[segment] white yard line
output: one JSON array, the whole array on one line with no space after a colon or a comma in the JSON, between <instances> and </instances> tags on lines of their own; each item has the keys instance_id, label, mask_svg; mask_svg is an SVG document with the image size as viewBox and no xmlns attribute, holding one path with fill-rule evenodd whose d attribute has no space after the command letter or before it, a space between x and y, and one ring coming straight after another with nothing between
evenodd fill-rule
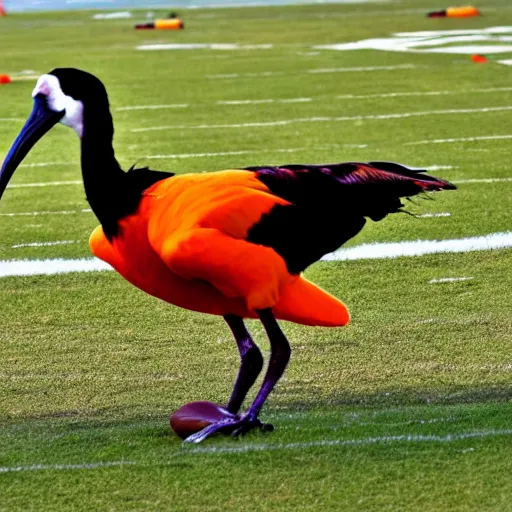
<instances>
[{"instance_id":1,"label":"white yard line","mask_svg":"<svg viewBox=\"0 0 512 512\"><path fill-rule=\"evenodd\" d=\"M433 115L452 115L478 113L488 113L512 110L512 106L505 106L458 109L450 109L426 111L383 114L333 117L315 117L288 119L276 121L226 124L177 125L165 125L131 129L132 133L178 129L204 129L245 128L283 126L299 123L333 122L346 121L377 120L400 119L404 118L421 117ZM419 141L421 142L405 143L408 145L431 142L429 141Z\"/></svg>"},{"instance_id":2,"label":"white yard line","mask_svg":"<svg viewBox=\"0 0 512 512\"><path fill-rule=\"evenodd\" d=\"M495 183L512 182L512 178L506 177L508 178L480 178L474 179L458 180L454 180L453 183L456 184L474 184L491 183Z\"/></svg>"},{"instance_id":3,"label":"white yard line","mask_svg":"<svg viewBox=\"0 0 512 512\"><path fill-rule=\"evenodd\" d=\"M360 95L351 94L339 95L335 97L338 99L360 99L383 98L404 97L429 96L454 95L480 93L503 92L512 91L512 87L499 87L497 88L469 89L456 90L454 89L449 90L431 91L420 91L398 92L384 93Z\"/></svg>"},{"instance_id":4,"label":"white yard line","mask_svg":"<svg viewBox=\"0 0 512 512\"><path fill-rule=\"evenodd\" d=\"M77 163L69 162L43 162L41 163L28 163L22 164L18 167L24 167L29 168L40 167L59 166L74 165Z\"/></svg>"},{"instance_id":5,"label":"white yard line","mask_svg":"<svg viewBox=\"0 0 512 512\"><path fill-rule=\"evenodd\" d=\"M458 138L436 139L422 140L418 141L408 142L404 143L404 145L413 145L434 144L447 143L466 142L470 142L490 140L501 140L512 139L512 134L505 135L496 135L482 136L468 137Z\"/></svg>"},{"instance_id":6,"label":"white yard line","mask_svg":"<svg viewBox=\"0 0 512 512\"><path fill-rule=\"evenodd\" d=\"M364 438L319 440L308 442L284 443L255 443L251 444L243 442L236 443L237 446L203 446L186 448L183 444L183 449L170 455L172 458L198 454L210 455L219 454L233 454L268 451L285 450L302 450L311 448L334 447L353 447L383 444L387 445L397 443L450 443L473 439L481 439L510 436L512 435L512 429L491 429L436 435L410 434L368 437ZM71 464L38 464L19 466L0 466L0 473L32 471L88 470L122 466L134 466L145 467L157 465L175 464L175 461L165 461L161 460L149 461L139 463L131 460L120 460L119 461Z\"/></svg>"},{"instance_id":7,"label":"white yard line","mask_svg":"<svg viewBox=\"0 0 512 512\"><path fill-rule=\"evenodd\" d=\"M84 259L56 259L34 260L22 260L0 261L0 277L15 276L46 275L64 274L74 272L86 272L112 270L111 266L96 258L88 258Z\"/></svg>"},{"instance_id":8,"label":"white yard line","mask_svg":"<svg viewBox=\"0 0 512 512\"><path fill-rule=\"evenodd\" d=\"M83 213L89 213L93 210L89 208L87 209L75 210L53 211L44 211L24 212L0 213L0 216L5 217L30 216L53 215L71 215Z\"/></svg>"},{"instance_id":9,"label":"white yard line","mask_svg":"<svg viewBox=\"0 0 512 512\"><path fill-rule=\"evenodd\" d=\"M148 110L171 109L180 109L187 108L191 105L187 104L163 104L159 105L138 105L130 106L118 107L113 110L118 111L122 111L143 110Z\"/></svg>"},{"instance_id":10,"label":"white yard line","mask_svg":"<svg viewBox=\"0 0 512 512\"><path fill-rule=\"evenodd\" d=\"M74 464L39 464L20 466L12 466L0 467L0 473L34 471L57 470L86 470L121 466L128 465L136 465L135 461L122 460L120 461Z\"/></svg>"},{"instance_id":11,"label":"white yard line","mask_svg":"<svg viewBox=\"0 0 512 512\"><path fill-rule=\"evenodd\" d=\"M386 243L363 244L358 246L340 249L321 258L327 261L348 261L366 259L376 259L393 258L405 256L420 256L429 254L448 253L453 253L488 250L508 248L512 248L512 232L505 232L481 236L460 239L438 240L423 240Z\"/></svg>"},{"instance_id":12,"label":"white yard line","mask_svg":"<svg viewBox=\"0 0 512 512\"><path fill-rule=\"evenodd\" d=\"M144 157L146 159L182 159L197 158L221 156L233 156L250 154L261 153L293 153L303 151L308 151L317 150L321 148L313 148L303 147L301 148L283 148L248 150L232 151L216 152L194 153L171 154L157 155L152 155ZM341 147L362 148L366 147L366 145L362 145L342 144Z\"/></svg>"},{"instance_id":13,"label":"white yard line","mask_svg":"<svg viewBox=\"0 0 512 512\"><path fill-rule=\"evenodd\" d=\"M342 67L336 68L319 68L307 70L307 73L313 74L349 72L361 72L387 70L414 69L421 67L413 64L405 64L401 65L375 66Z\"/></svg>"},{"instance_id":14,"label":"white yard line","mask_svg":"<svg viewBox=\"0 0 512 512\"><path fill-rule=\"evenodd\" d=\"M439 284L446 283L461 282L471 280L474 278L472 277L450 277L448 278L444 278L432 279L427 283L432 284Z\"/></svg>"},{"instance_id":15,"label":"white yard line","mask_svg":"<svg viewBox=\"0 0 512 512\"><path fill-rule=\"evenodd\" d=\"M315 68L306 70L301 73L313 74L334 73L357 72L380 71L416 69L423 66L419 66L412 64L404 64L402 65L372 66L340 67L336 68ZM214 74L207 75L207 78L218 79L247 78L255 78L279 76L282 76L288 73L278 71L266 71L268 72L246 73Z\"/></svg>"},{"instance_id":16,"label":"white yard line","mask_svg":"<svg viewBox=\"0 0 512 512\"><path fill-rule=\"evenodd\" d=\"M80 242L76 240L64 240L62 241L45 242L41 242L25 243L12 245L11 248L37 247L42 247L62 245L66 245L78 243Z\"/></svg>"},{"instance_id":17,"label":"white yard line","mask_svg":"<svg viewBox=\"0 0 512 512\"><path fill-rule=\"evenodd\" d=\"M325 261L350 261L366 259L378 259L419 256L428 254L451 253L504 249L512 247L512 232L506 232L468 238L443 240L425 240L384 243L365 244L338 250L321 258ZM0 277L12 276L49 275L64 273L112 270L109 265L95 258L75 259L15 260L0 261Z\"/></svg>"},{"instance_id":18,"label":"white yard line","mask_svg":"<svg viewBox=\"0 0 512 512\"><path fill-rule=\"evenodd\" d=\"M488 430L448 434L443 436L435 435L408 434L392 436L383 436L354 439L345 439L323 440L300 443L274 444L247 444L242 446L202 447L193 448L184 452L187 453L218 454L235 453L242 453L258 451L301 449L320 447L351 446L359 446L379 444L387 444L399 442L420 443L428 442L437 443L447 443L469 439L477 439L500 436L508 436L512 435L512 429L495 430Z\"/></svg>"},{"instance_id":19,"label":"white yard line","mask_svg":"<svg viewBox=\"0 0 512 512\"><path fill-rule=\"evenodd\" d=\"M177 154L159 155L150 155L143 158L150 160L153 159L177 159L198 158L214 156L235 155L241 155L245 154L266 152L287 153L292 153L304 150L309 148L289 148L291 149L257 150L210 153ZM82 185L82 180L72 181L40 182L17 184L11 184L6 188L32 188L58 186L77 185ZM512 182L512 177L507 177L503 178L479 178L463 180L451 180L455 184L467 184ZM454 168L451 166L424 166L428 172L443 169L449 169ZM346 144L341 147L362 148L368 147L365 145ZM0 216L14 216L14 214L0 214ZM19 215L39 214L37 212L33 213L24 213ZM52 212L48 212L50 215Z\"/></svg>"},{"instance_id":20,"label":"white yard line","mask_svg":"<svg viewBox=\"0 0 512 512\"><path fill-rule=\"evenodd\" d=\"M82 181L78 180L72 181L61 181L45 182L29 183L15 184L11 184L6 188L21 188L42 187L58 186L67 185L77 185L82 184Z\"/></svg>"},{"instance_id":21,"label":"white yard line","mask_svg":"<svg viewBox=\"0 0 512 512\"><path fill-rule=\"evenodd\" d=\"M451 215L451 213L447 212L442 212L438 213L427 213L415 216L418 218L433 218L446 217L450 217Z\"/></svg>"}]
</instances>

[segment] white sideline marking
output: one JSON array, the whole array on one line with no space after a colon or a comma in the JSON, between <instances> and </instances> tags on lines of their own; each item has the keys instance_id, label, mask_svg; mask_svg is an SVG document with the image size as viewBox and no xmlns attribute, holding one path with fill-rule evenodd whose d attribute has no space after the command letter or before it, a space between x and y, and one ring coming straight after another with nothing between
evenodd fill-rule
<instances>
[{"instance_id":1,"label":"white sideline marking","mask_svg":"<svg viewBox=\"0 0 512 512\"><path fill-rule=\"evenodd\" d=\"M384 436L350 439L321 440L301 443L273 444L245 444L241 446L225 446L221 447L209 446L184 449L171 455L181 457L191 454L219 454L242 453L262 451L304 449L320 447L351 446L360 446L380 444L388 444L400 442L417 443L449 443L471 439L482 439L491 437L506 436L512 435L512 429L490 430L477 431L448 434L443 436L435 435L407 434L392 436ZM125 460L120 461L74 464L38 464L23 466L8 466L0 467L0 473L31 471L68 470L83 470L130 465L146 466L157 465L165 465L165 461L157 461L139 464L135 461ZM172 465L173 462L166 462Z\"/></svg>"},{"instance_id":2,"label":"white sideline marking","mask_svg":"<svg viewBox=\"0 0 512 512\"><path fill-rule=\"evenodd\" d=\"M142 128L135 128L130 130L132 133L173 129L208 129L231 128L265 127L276 126L284 126L297 123L330 122L341 121L382 120L418 117L433 115L484 113L512 110L512 106L502 106L498 107L488 107L465 109L453 109L411 112L386 114L364 115L333 117L318 117L290 119L277 121L230 124L215 124L211 125L207 124L197 125L167 125ZM418 144L418 142L406 144ZM431 141L423 142L424 143L428 143Z\"/></svg>"},{"instance_id":3,"label":"white sideline marking","mask_svg":"<svg viewBox=\"0 0 512 512\"><path fill-rule=\"evenodd\" d=\"M35 247L44 247L48 246L65 245L77 243L79 243L79 241L73 240L62 240L64 241L43 242L25 243L12 245L11 248Z\"/></svg>"},{"instance_id":4,"label":"white sideline marking","mask_svg":"<svg viewBox=\"0 0 512 512\"><path fill-rule=\"evenodd\" d=\"M451 213L447 212L442 212L440 213L427 213L419 215L416 216L419 218L431 218L446 217L450 217L451 215Z\"/></svg>"},{"instance_id":5,"label":"white sideline marking","mask_svg":"<svg viewBox=\"0 0 512 512\"><path fill-rule=\"evenodd\" d=\"M20 118L0 118L0 122L20 122L24 120Z\"/></svg>"},{"instance_id":6,"label":"white sideline marking","mask_svg":"<svg viewBox=\"0 0 512 512\"><path fill-rule=\"evenodd\" d=\"M455 277L453 278L444 278L432 279L427 282L430 284L437 284L446 283L459 282L471 280L474 278L472 277Z\"/></svg>"},{"instance_id":7,"label":"white sideline marking","mask_svg":"<svg viewBox=\"0 0 512 512\"><path fill-rule=\"evenodd\" d=\"M430 442L441 443L452 442L469 439L479 439L488 437L505 436L512 435L512 429L476 431L456 434L448 434L444 436L432 435L408 434L393 436L385 436L356 439L345 439L325 440L300 443L276 444L256 444L232 447L199 447L189 450L185 453L203 453L207 454L228 453L243 453L255 451L285 450L290 449L300 449L331 446L360 446L378 444L385 444L397 442Z\"/></svg>"},{"instance_id":8,"label":"white sideline marking","mask_svg":"<svg viewBox=\"0 0 512 512\"><path fill-rule=\"evenodd\" d=\"M73 181L63 181L43 182L33 183L11 184L6 187L9 188L20 188L41 187L57 186L66 185L75 185L82 184L82 181L78 180Z\"/></svg>"},{"instance_id":9,"label":"white sideline marking","mask_svg":"<svg viewBox=\"0 0 512 512\"><path fill-rule=\"evenodd\" d=\"M26 466L0 467L0 473L31 471L54 470L82 470L104 468L128 465L136 465L135 461L122 460L120 461L77 464L38 464Z\"/></svg>"},{"instance_id":10,"label":"white sideline marking","mask_svg":"<svg viewBox=\"0 0 512 512\"><path fill-rule=\"evenodd\" d=\"M321 260L328 261L351 261L363 259L375 259L394 258L404 256L419 256L427 254L468 252L512 248L512 231L468 238L445 240L424 240L389 243L383 243L367 244L339 250L324 256ZM110 266L96 258L82 259L9 260L0 261L0 277L13 276L42 275L50 275L62 273L113 270Z\"/></svg>"},{"instance_id":11,"label":"white sideline marking","mask_svg":"<svg viewBox=\"0 0 512 512\"><path fill-rule=\"evenodd\" d=\"M500 87L496 88L472 89L454 90L428 91L396 92L377 94L359 95L351 94L339 95L335 97L338 99L361 99L382 98L386 98L410 96L428 96L451 95L465 94L512 91L512 87Z\"/></svg>"},{"instance_id":12,"label":"white sideline marking","mask_svg":"<svg viewBox=\"0 0 512 512\"><path fill-rule=\"evenodd\" d=\"M419 66L412 64L404 64L402 65L376 66L369 66L363 67L359 66L355 67L331 68L316 68L307 70L304 72L313 74L318 73L328 73L351 72L379 71L407 69L417 69ZM248 77L253 78L257 77L280 76L286 75L284 74L286 73L277 71L276 72L268 71L269 72L247 73L215 74L207 75L207 78L217 78L221 79L226 78L241 78Z\"/></svg>"},{"instance_id":13,"label":"white sideline marking","mask_svg":"<svg viewBox=\"0 0 512 512\"><path fill-rule=\"evenodd\" d=\"M495 140L512 139L512 134L506 135L500 135L480 136L460 138L438 139L423 140L405 143L405 145L435 144L442 143L466 142L470 142L482 140Z\"/></svg>"},{"instance_id":14,"label":"white sideline marking","mask_svg":"<svg viewBox=\"0 0 512 512\"><path fill-rule=\"evenodd\" d=\"M454 253L508 248L512 247L512 232L505 232L468 238L443 240L423 240L386 243L364 244L357 246L338 250L330 254L325 255L321 260L330 261L350 261L364 259L374 259L393 258L405 256L418 256L430 254L445 253Z\"/></svg>"}]
</instances>

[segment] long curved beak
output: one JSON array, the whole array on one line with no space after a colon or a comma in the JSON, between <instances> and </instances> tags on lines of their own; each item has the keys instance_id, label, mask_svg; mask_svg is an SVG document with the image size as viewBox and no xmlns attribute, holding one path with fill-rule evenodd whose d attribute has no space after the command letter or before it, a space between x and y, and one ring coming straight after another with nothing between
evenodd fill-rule
<instances>
[{"instance_id":1,"label":"long curved beak","mask_svg":"<svg viewBox=\"0 0 512 512\"><path fill-rule=\"evenodd\" d=\"M14 172L31 149L44 134L48 131L65 115L65 111L57 112L51 110L47 105L46 97L42 95L38 95L34 97L34 106L32 111L24 126L11 147L3 163L0 173L0 199L8 183Z\"/></svg>"}]
</instances>

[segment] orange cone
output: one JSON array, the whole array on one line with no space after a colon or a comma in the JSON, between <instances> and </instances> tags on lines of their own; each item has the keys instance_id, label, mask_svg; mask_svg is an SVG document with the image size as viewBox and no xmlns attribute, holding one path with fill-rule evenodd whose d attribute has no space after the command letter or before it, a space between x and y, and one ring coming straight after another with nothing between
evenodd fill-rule
<instances>
[{"instance_id":1,"label":"orange cone","mask_svg":"<svg viewBox=\"0 0 512 512\"><path fill-rule=\"evenodd\" d=\"M471 56L471 60L475 63L485 63L489 60L483 55L477 54L475 54Z\"/></svg>"}]
</instances>

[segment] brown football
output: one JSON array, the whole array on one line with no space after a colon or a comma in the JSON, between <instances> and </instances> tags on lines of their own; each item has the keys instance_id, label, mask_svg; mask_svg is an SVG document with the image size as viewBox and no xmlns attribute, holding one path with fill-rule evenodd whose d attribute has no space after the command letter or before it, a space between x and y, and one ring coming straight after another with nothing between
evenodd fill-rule
<instances>
[{"instance_id":1,"label":"brown football","mask_svg":"<svg viewBox=\"0 0 512 512\"><path fill-rule=\"evenodd\" d=\"M237 416L218 404L206 401L198 401L185 404L170 416L170 425L173 430L179 437L183 439L201 430L212 423L222 420L238 418Z\"/></svg>"}]
</instances>

